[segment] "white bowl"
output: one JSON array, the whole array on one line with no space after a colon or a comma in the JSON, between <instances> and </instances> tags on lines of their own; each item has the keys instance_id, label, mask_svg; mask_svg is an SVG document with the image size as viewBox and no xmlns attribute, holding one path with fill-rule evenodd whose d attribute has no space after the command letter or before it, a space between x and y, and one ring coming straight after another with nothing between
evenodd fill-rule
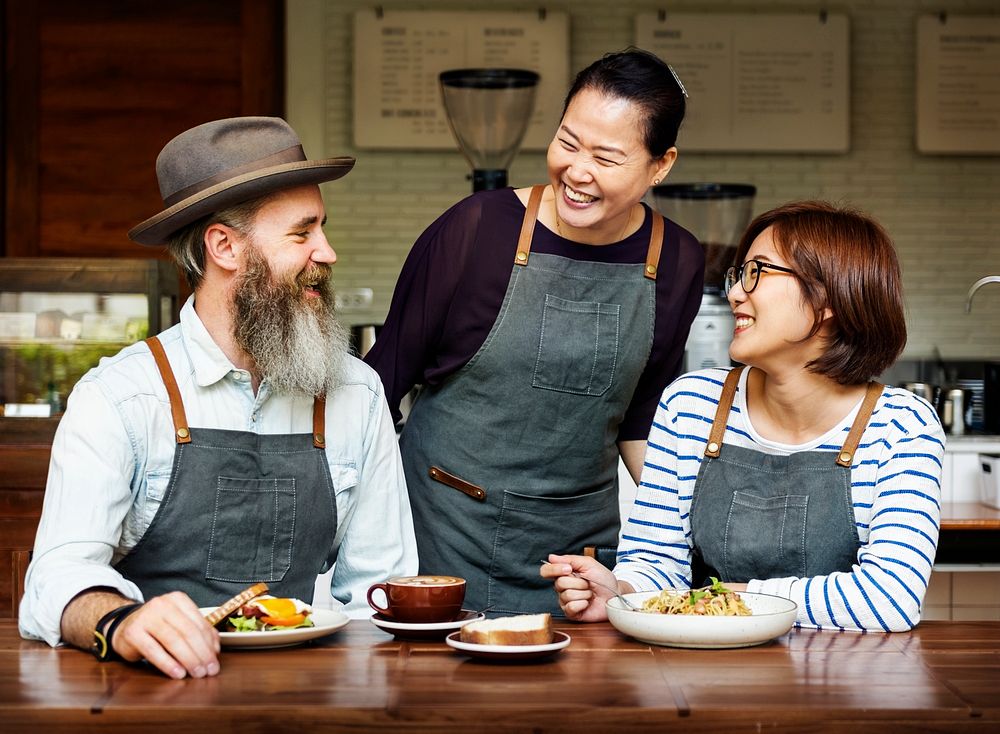
<instances>
[{"instance_id":1,"label":"white bowl","mask_svg":"<svg viewBox=\"0 0 1000 734\"><path fill-rule=\"evenodd\" d=\"M609 620L613 626L621 632L640 641L663 646L695 648L723 648L742 647L762 644L787 633L796 621L797 605L789 599L759 593L739 592L740 596L754 614L747 616L701 616L638 612L627 609L619 599L613 597L606 604ZM625 595L628 601L639 608L646 599L657 596L660 592L638 592Z\"/></svg>"}]
</instances>

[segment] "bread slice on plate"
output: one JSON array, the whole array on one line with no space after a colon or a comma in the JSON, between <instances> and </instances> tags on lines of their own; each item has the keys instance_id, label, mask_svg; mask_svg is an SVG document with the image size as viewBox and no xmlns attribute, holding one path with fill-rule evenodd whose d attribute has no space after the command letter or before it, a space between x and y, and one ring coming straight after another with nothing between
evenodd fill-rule
<instances>
[{"instance_id":1,"label":"bread slice on plate","mask_svg":"<svg viewBox=\"0 0 1000 734\"><path fill-rule=\"evenodd\" d=\"M469 623L460 628L460 641L466 643L486 645L517 646L551 644L553 638L550 613L529 615L521 615L483 620Z\"/></svg>"}]
</instances>

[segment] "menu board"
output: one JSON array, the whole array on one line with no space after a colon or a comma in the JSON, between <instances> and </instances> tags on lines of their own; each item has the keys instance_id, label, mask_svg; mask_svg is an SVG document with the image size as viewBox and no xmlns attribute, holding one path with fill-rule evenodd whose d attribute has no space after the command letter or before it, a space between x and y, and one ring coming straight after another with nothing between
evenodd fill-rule
<instances>
[{"instance_id":1,"label":"menu board","mask_svg":"<svg viewBox=\"0 0 1000 734\"><path fill-rule=\"evenodd\" d=\"M925 15L917 19L917 109L916 144L919 151L929 153L972 154L977 153L1000 154L1000 16L981 16Z\"/></svg>"},{"instance_id":2,"label":"menu board","mask_svg":"<svg viewBox=\"0 0 1000 734\"><path fill-rule=\"evenodd\" d=\"M807 14L695 14L651 12L635 16L636 45L657 54L674 68L688 92L687 111L677 145L688 151L846 152L849 148L849 23L845 15L823 13Z\"/></svg>"},{"instance_id":3,"label":"menu board","mask_svg":"<svg viewBox=\"0 0 1000 734\"><path fill-rule=\"evenodd\" d=\"M355 145L360 148L454 149L455 144L442 104L438 76L441 71L465 68L518 68L540 73L533 114L521 148L526 149L546 149L558 124L569 80L569 20L566 12L539 11L521 12L404 11L363 9L354 14L353 128Z\"/></svg>"}]
</instances>

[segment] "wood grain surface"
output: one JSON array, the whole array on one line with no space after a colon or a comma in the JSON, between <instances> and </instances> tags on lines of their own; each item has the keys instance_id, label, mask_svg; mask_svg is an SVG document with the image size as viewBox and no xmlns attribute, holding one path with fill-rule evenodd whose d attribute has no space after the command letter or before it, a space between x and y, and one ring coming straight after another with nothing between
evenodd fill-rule
<instances>
[{"instance_id":1,"label":"wood grain surface","mask_svg":"<svg viewBox=\"0 0 1000 734\"><path fill-rule=\"evenodd\" d=\"M336 634L312 644L288 649L222 652L222 673L210 679L171 681L146 666L99 663L86 653L20 640L13 622L0 622L0 720L4 731L126 731L167 727L171 733L212 731L271 732L296 725L296 731L481 732L732 731L807 732L1000 731L1000 623L927 622L911 633L865 634L797 630L765 646L718 651L659 648L626 639L607 624L556 626L573 637L570 647L548 660L531 664L478 663L438 642L399 642L364 620L356 620Z\"/></svg>"}]
</instances>

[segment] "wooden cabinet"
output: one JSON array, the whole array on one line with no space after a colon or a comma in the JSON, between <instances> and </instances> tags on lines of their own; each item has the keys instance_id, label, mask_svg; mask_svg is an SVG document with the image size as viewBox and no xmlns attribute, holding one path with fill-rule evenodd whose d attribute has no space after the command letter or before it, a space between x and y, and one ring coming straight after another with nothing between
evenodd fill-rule
<instances>
[{"instance_id":1,"label":"wooden cabinet","mask_svg":"<svg viewBox=\"0 0 1000 734\"><path fill-rule=\"evenodd\" d=\"M15 618L36 529L42 506L51 445L58 419L12 419L0 418L0 484L0 618Z\"/></svg>"},{"instance_id":2,"label":"wooden cabinet","mask_svg":"<svg viewBox=\"0 0 1000 734\"><path fill-rule=\"evenodd\" d=\"M63 313L50 307L66 295L111 311L127 297L137 299L141 317L134 333L105 334L103 339L86 339L86 332L76 336L60 332L0 337L0 391L10 400L23 400L42 389L42 382L54 380L54 390L64 398L77 379L89 368L95 366L100 355L117 353L124 345L175 324L178 318L178 283L174 265L158 260L43 258L0 258L0 315L22 314L30 320L40 305L47 308L46 314ZM59 419L59 413L40 418L0 416L0 618L16 616L24 575L41 511L52 441ZM46 372L62 360L73 367L55 379ZM75 314L64 319L74 325L86 319ZM110 324L128 324L127 320L110 318ZM44 328L54 328L51 319Z\"/></svg>"},{"instance_id":3,"label":"wooden cabinet","mask_svg":"<svg viewBox=\"0 0 1000 734\"><path fill-rule=\"evenodd\" d=\"M282 115L284 107L284 0L167 0L163 2L125 2L121 0L42 0L0 0L5 61L4 85L0 85L5 176L4 234L0 253L9 256L87 256L162 257L162 250L141 254L141 247L126 239L128 229L163 208L153 166L161 146L185 129L210 120L243 115Z\"/></svg>"}]
</instances>

